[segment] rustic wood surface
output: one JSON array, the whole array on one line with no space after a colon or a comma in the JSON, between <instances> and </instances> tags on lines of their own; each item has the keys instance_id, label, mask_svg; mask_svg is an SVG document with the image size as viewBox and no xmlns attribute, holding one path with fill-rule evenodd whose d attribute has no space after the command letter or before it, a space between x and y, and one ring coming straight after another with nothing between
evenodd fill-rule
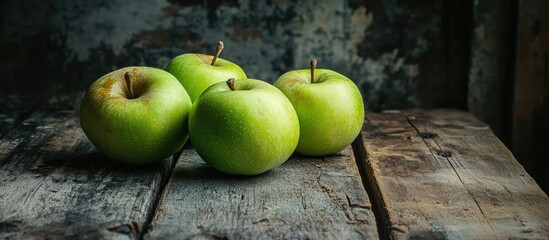
<instances>
[{"instance_id":1,"label":"rustic wood surface","mask_svg":"<svg viewBox=\"0 0 549 240\"><path fill-rule=\"evenodd\" d=\"M439 137L424 140L433 152L448 153L446 158L440 154L435 154L442 160L447 160L451 164L460 180L476 203L497 238L549 238L549 198L516 160L508 149L491 132L488 127L470 115L457 111L426 111L417 110L403 112L418 132L436 132Z\"/></svg>"},{"instance_id":2,"label":"rustic wood surface","mask_svg":"<svg viewBox=\"0 0 549 240\"><path fill-rule=\"evenodd\" d=\"M383 237L398 239L415 238L456 238L473 239L516 238L547 238L549 234L549 199L500 141L493 134L486 125L464 112L449 110L426 111L416 110L367 115L363 130L363 137L354 144L363 161L359 162L368 179L368 187L382 227L381 232Z\"/></svg>"},{"instance_id":3,"label":"rustic wood surface","mask_svg":"<svg viewBox=\"0 0 549 240\"><path fill-rule=\"evenodd\" d=\"M169 239L173 238L188 239L196 237L207 239L340 239L378 239L376 224L369 200L362 183L356 164L351 147L347 147L341 154L320 158L293 157L277 169L255 177L238 177L221 174L205 164L193 149L185 149L174 170L156 217L152 224L152 231L145 237L156 239Z\"/></svg>"},{"instance_id":4,"label":"rustic wood surface","mask_svg":"<svg viewBox=\"0 0 549 240\"><path fill-rule=\"evenodd\" d=\"M167 160L153 166L137 168L116 164L109 161L95 149L82 132L74 111L52 113L38 112L33 114L13 131L7 133L0 141L0 238L16 239L25 238L86 238L90 239L105 238L125 239L138 237L143 231L151 217L152 210L163 180L163 174L168 175L173 160Z\"/></svg>"},{"instance_id":5,"label":"rustic wood surface","mask_svg":"<svg viewBox=\"0 0 549 240\"><path fill-rule=\"evenodd\" d=\"M486 125L465 112L453 110L406 110L367 114L361 136L349 147L339 154L321 158L308 158L296 155L277 169L255 177L238 177L222 174L207 166L192 148L185 148L176 161L171 158L155 165L134 167L111 162L96 150L80 129L76 111L22 113L16 112L0 115L1 129L4 134L0 139L0 238L97 239L186 239L254 239L258 238L325 239L434 238L497 239L506 238L549 239L549 199L508 150L494 135Z\"/></svg>"}]
</instances>

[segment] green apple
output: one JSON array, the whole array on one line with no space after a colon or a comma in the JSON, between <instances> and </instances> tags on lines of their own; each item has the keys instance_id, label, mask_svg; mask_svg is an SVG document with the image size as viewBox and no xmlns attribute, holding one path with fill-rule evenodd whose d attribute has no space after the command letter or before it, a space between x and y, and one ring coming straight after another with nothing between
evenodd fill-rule
<instances>
[{"instance_id":1,"label":"green apple","mask_svg":"<svg viewBox=\"0 0 549 240\"><path fill-rule=\"evenodd\" d=\"M292 103L298 115L300 124L300 138L296 151L301 154L311 156L321 156L336 153L342 150L351 143L359 135L364 119L364 106L361 94L354 82L337 72L325 69L315 69L317 60L311 59L311 69L289 71L281 75L273 84L284 93Z\"/></svg>"},{"instance_id":2,"label":"green apple","mask_svg":"<svg viewBox=\"0 0 549 240\"><path fill-rule=\"evenodd\" d=\"M101 77L90 86L81 103L80 110L80 124L86 135L97 148L108 157L116 161L135 165L152 163L166 158L182 147L188 138L188 118L192 104L188 95L176 78L164 70L148 67L126 67L107 74Z\"/></svg>"},{"instance_id":3,"label":"green apple","mask_svg":"<svg viewBox=\"0 0 549 240\"><path fill-rule=\"evenodd\" d=\"M193 103L199 95L207 88L217 82L223 82L230 78L241 79L246 79L247 77L245 73L238 65L224 59L218 57L224 47L223 42L219 41L217 46L217 50L214 56L203 54L198 54L190 53L179 55L172 60L167 67L166 70L175 76L184 87L188 93Z\"/></svg>"},{"instance_id":4,"label":"green apple","mask_svg":"<svg viewBox=\"0 0 549 240\"><path fill-rule=\"evenodd\" d=\"M278 89L263 81L251 79L229 80L225 82L216 83L207 89L193 104L190 115L189 122L190 137L194 148L205 162L221 172L238 175L257 175L274 168L285 162L294 151L299 139L299 121L296 113L291 103Z\"/></svg>"}]
</instances>

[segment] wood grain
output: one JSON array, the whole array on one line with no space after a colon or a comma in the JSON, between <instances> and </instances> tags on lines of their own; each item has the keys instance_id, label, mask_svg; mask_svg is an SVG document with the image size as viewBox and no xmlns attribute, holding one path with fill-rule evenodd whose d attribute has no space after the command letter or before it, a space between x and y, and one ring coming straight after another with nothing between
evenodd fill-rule
<instances>
[{"instance_id":1,"label":"wood grain","mask_svg":"<svg viewBox=\"0 0 549 240\"><path fill-rule=\"evenodd\" d=\"M174 170L156 217L152 224L152 229L145 237L155 239L189 239L193 238L216 239L378 239L376 224L369 200L362 184L351 148L349 147L340 154L322 158L293 157L280 167L264 174L253 177L238 177L221 174L205 164L193 149L185 149Z\"/></svg>"},{"instance_id":2,"label":"wood grain","mask_svg":"<svg viewBox=\"0 0 549 240\"><path fill-rule=\"evenodd\" d=\"M405 110L378 114L367 114L362 134L353 144L354 150L349 147L339 154L321 158L294 156L279 168L255 177L239 177L222 174L207 166L192 148L185 148L173 171L173 159L168 159L158 164L137 168L111 162L99 153L82 133L75 111L36 112L20 124L12 123L16 127L0 138L0 239L38 238L139 239L188 239L192 238L235 239L281 238L300 239L375 239L379 238L402 239L416 238L433 239L547 239L549 235L549 199L508 150L494 135L486 125L465 112L453 110ZM363 186L369 191L373 207ZM17 119L14 115L3 119Z\"/></svg>"},{"instance_id":3,"label":"wood grain","mask_svg":"<svg viewBox=\"0 0 549 240\"><path fill-rule=\"evenodd\" d=\"M482 239L509 238L542 238L548 236L549 200L499 140L491 132L488 127L465 112L444 110L430 111L405 111L405 115L399 112L368 115L363 128L361 141L357 141L354 146L360 149L363 170L368 176L368 187L372 193L374 205L379 212L379 220L383 227L381 231L382 237L394 239L422 238L437 239L443 238Z\"/></svg>"},{"instance_id":4,"label":"wood grain","mask_svg":"<svg viewBox=\"0 0 549 240\"><path fill-rule=\"evenodd\" d=\"M418 132L435 132L439 137L424 139L433 153L441 152L447 155L435 154L441 161L446 160L451 164L460 180L469 193L468 197L472 198L477 204L484 217L496 234L496 238L549 238L549 198L516 160L512 154L498 138L482 123L467 113L454 110L424 111L423 109L403 112Z\"/></svg>"},{"instance_id":5,"label":"wood grain","mask_svg":"<svg viewBox=\"0 0 549 240\"><path fill-rule=\"evenodd\" d=\"M48 238L127 239L139 236L150 219L155 201L163 181L163 177L168 175L172 160L168 159L158 164L139 168L113 163L100 154L83 134L74 111L62 111L53 113L37 112L12 131L0 139L0 238Z\"/></svg>"}]
</instances>

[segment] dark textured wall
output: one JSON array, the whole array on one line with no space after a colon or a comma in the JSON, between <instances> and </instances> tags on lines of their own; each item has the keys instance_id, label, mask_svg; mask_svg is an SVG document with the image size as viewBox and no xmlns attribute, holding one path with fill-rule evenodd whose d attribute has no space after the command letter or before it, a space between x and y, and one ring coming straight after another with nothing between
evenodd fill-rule
<instances>
[{"instance_id":1,"label":"dark textured wall","mask_svg":"<svg viewBox=\"0 0 549 240\"><path fill-rule=\"evenodd\" d=\"M281 74L289 70L308 67L308 60L313 57L318 59L319 67L333 69L353 79L361 88L369 110L415 107L466 107L469 32L470 4L466 1L434 1L359 0L337 1L326 0L306 1L248 1L244 0L218 1L153 0L147 1L123 0L103 1L6 0L2 2L0 49L0 104L5 108L64 108L76 106L82 93L95 79L112 70L130 65L145 65L164 68L173 56L188 52L213 53L217 40L224 40L226 48L221 56L239 64L252 77L272 82Z\"/></svg>"},{"instance_id":2,"label":"dark textured wall","mask_svg":"<svg viewBox=\"0 0 549 240\"><path fill-rule=\"evenodd\" d=\"M549 143L547 139L549 135L549 16L549 1L541 0L534 1L520 1L518 5L517 42L516 62L513 86L513 90L512 141L511 148L515 156L521 160L526 169L536 180L545 191L549 194Z\"/></svg>"}]
</instances>

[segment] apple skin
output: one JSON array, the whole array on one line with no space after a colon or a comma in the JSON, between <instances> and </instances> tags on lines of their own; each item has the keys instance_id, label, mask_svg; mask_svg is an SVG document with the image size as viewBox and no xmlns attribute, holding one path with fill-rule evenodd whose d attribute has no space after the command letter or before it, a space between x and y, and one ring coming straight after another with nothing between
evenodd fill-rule
<instances>
[{"instance_id":1,"label":"apple skin","mask_svg":"<svg viewBox=\"0 0 549 240\"><path fill-rule=\"evenodd\" d=\"M237 175L255 175L263 173L280 165L286 161L294 151L299 139L299 121L296 113L290 101L277 89L271 85L260 80L248 79L235 80L236 91L231 91L226 82L217 83L208 88L194 103L190 115L189 124L190 138L196 151L207 164L222 172Z\"/></svg>"},{"instance_id":2,"label":"apple skin","mask_svg":"<svg viewBox=\"0 0 549 240\"><path fill-rule=\"evenodd\" d=\"M186 53L175 57L169 64L166 69L169 72L174 75L185 88L193 102L207 88L217 82L225 82L228 78L242 79L246 79L247 77L244 71L236 64L222 58L218 58L213 66L210 64L214 56L203 54Z\"/></svg>"},{"instance_id":3,"label":"apple skin","mask_svg":"<svg viewBox=\"0 0 549 240\"><path fill-rule=\"evenodd\" d=\"M113 160L134 165L147 164L165 159L181 148L188 139L188 118L192 104L188 95L176 78L164 70L148 67L126 67L107 74L101 77L90 86L81 103L80 112L80 124L86 135L95 146L104 154ZM128 99L130 94L124 76L127 71L131 73L135 98Z\"/></svg>"},{"instance_id":4,"label":"apple skin","mask_svg":"<svg viewBox=\"0 0 549 240\"><path fill-rule=\"evenodd\" d=\"M334 71L325 69L315 69L315 83L311 83L310 70L305 68L304 70L298 70L290 71L282 75L275 81L274 86L281 90L288 98L292 103L298 115L300 123L300 139L296 151L302 155L313 156L322 156L336 153L342 150L351 143L359 135L364 119L364 106L361 94L355 83L346 77Z\"/></svg>"}]
</instances>

